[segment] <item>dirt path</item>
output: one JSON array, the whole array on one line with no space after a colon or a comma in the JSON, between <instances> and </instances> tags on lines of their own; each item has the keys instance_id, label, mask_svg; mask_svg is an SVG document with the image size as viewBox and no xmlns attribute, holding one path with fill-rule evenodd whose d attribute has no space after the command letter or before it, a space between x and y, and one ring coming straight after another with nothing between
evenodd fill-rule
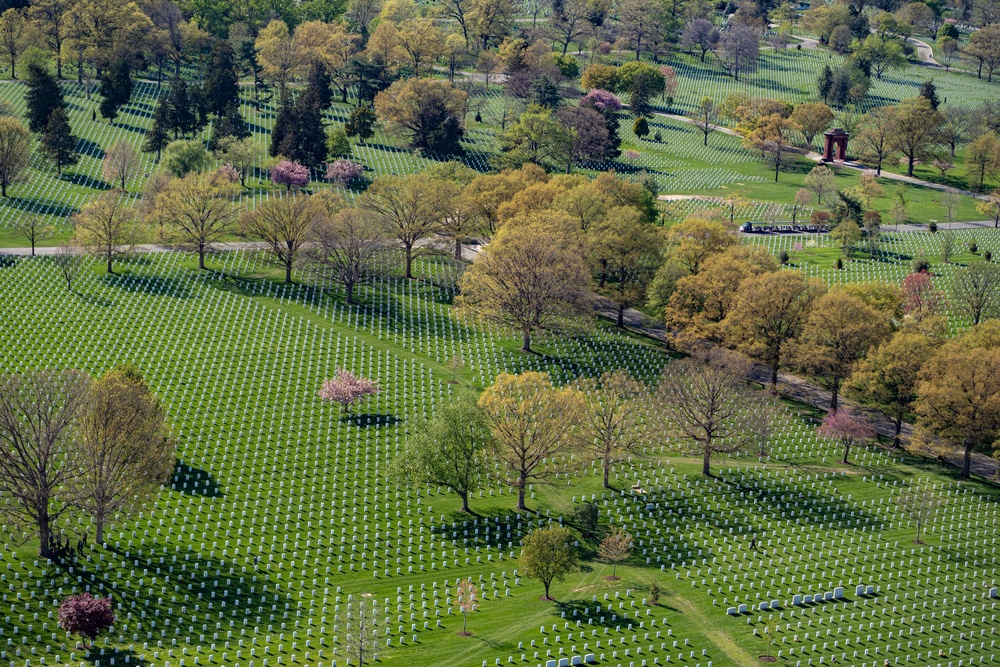
<instances>
[{"instance_id":1,"label":"dirt path","mask_svg":"<svg viewBox=\"0 0 1000 667\"><path fill-rule=\"evenodd\" d=\"M722 630L717 629L717 623L713 622L693 603L677 594L672 594L669 599L677 605L683 615L694 621L704 635L711 642L734 663L743 667L756 667L760 662L738 645Z\"/></svg>"}]
</instances>

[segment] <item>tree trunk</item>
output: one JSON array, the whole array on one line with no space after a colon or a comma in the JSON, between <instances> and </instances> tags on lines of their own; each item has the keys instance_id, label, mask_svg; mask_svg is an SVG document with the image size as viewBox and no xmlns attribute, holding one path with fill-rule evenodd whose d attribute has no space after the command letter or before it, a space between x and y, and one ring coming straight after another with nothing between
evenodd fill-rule
<instances>
[{"instance_id":1,"label":"tree trunk","mask_svg":"<svg viewBox=\"0 0 1000 667\"><path fill-rule=\"evenodd\" d=\"M962 470L960 476L961 479L969 479L971 472L971 465L972 443L968 441L965 446Z\"/></svg>"},{"instance_id":2,"label":"tree trunk","mask_svg":"<svg viewBox=\"0 0 1000 667\"><path fill-rule=\"evenodd\" d=\"M406 245L405 248L405 279L412 279L412 245Z\"/></svg>"},{"instance_id":3,"label":"tree trunk","mask_svg":"<svg viewBox=\"0 0 1000 667\"><path fill-rule=\"evenodd\" d=\"M780 356L776 356L772 362L771 367L771 385L772 389L776 388L778 377L778 370L779 366Z\"/></svg>"},{"instance_id":4,"label":"tree trunk","mask_svg":"<svg viewBox=\"0 0 1000 667\"><path fill-rule=\"evenodd\" d=\"M459 490L458 494L462 502L462 511L467 513L471 512L468 502L468 491L464 490Z\"/></svg>"},{"instance_id":5,"label":"tree trunk","mask_svg":"<svg viewBox=\"0 0 1000 667\"><path fill-rule=\"evenodd\" d=\"M703 465L702 474L705 476L711 476L710 469L710 463L711 451L710 447L706 446L704 450L703 459Z\"/></svg>"},{"instance_id":6,"label":"tree trunk","mask_svg":"<svg viewBox=\"0 0 1000 667\"><path fill-rule=\"evenodd\" d=\"M292 284L292 262L288 260L285 264L286 273L285 278L285 284Z\"/></svg>"},{"instance_id":7,"label":"tree trunk","mask_svg":"<svg viewBox=\"0 0 1000 667\"><path fill-rule=\"evenodd\" d=\"M900 448L900 438L903 419L903 410L899 409L896 414L894 422L894 431L893 448Z\"/></svg>"},{"instance_id":8,"label":"tree trunk","mask_svg":"<svg viewBox=\"0 0 1000 667\"><path fill-rule=\"evenodd\" d=\"M523 511L527 509L525 502L525 485L522 483L518 490L518 499L516 509Z\"/></svg>"},{"instance_id":9,"label":"tree trunk","mask_svg":"<svg viewBox=\"0 0 1000 667\"><path fill-rule=\"evenodd\" d=\"M616 326L619 328L624 328L624 321L623 316L625 307L624 304L619 303L618 306Z\"/></svg>"},{"instance_id":10,"label":"tree trunk","mask_svg":"<svg viewBox=\"0 0 1000 667\"><path fill-rule=\"evenodd\" d=\"M914 165L915 159L911 154L908 158L908 163L907 176L912 178L913 174Z\"/></svg>"},{"instance_id":11,"label":"tree trunk","mask_svg":"<svg viewBox=\"0 0 1000 667\"><path fill-rule=\"evenodd\" d=\"M609 478L610 466L605 462L603 469L603 486L607 489L611 489L609 482Z\"/></svg>"},{"instance_id":12,"label":"tree trunk","mask_svg":"<svg viewBox=\"0 0 1000 667\"><path fill-rule=\"evenodd\" d=\"M838 406L839 390L839 378L834 377L833 382L832 381L830 412L836 412Z\"/></svg>"},{"instance_id":13,"label":"tree trunk","mask_svg":"<svg viewBox=\"0 0 1000 667\"><path fill-rule=\"evenodd\" d=\"M523 342L521 350L523 352L530 353L532 352L531 345L531 335L530 331L523 331Z\"/></svg>"},{"instance_id":14,"label":"tree trunk","mask_svg":"<svg viewBox=\"0 0 1000 667\"><path fill-rule=\"evenodd\" d=\"M112 253L109 251L107 254L107 274L114 274L113 268L113 264Z\"/></svg>"},{"instance_id":15,"label":"tree trunk","mask_svg":"<svg viewBox=\"0 0 1000 667\"><path fill-rule=\"evenodd\" d=\"M780 163L780 157L776 156L775 159L775 183L777 183L779 179Z\"/></svg>"},{"instance_id":16,"label":"tree trunk","mask_svg":"<svg viewBox=\"0 0 1000 667\"><path fill-rule=\"evenodd\" d=\"M850 446L849 444L845 444L845 451L843 459L842 463L846 464L850 464L848 458L850 450Z\"/></svg>"},{"instance_id":17,"label":"tree trunk","mask_svg":"<svg viewBox=\"0 0 1000 667\"><path fill-rule=\"evenodd\" d=\"M103 517L96 517L96 535L95 539L98 546L104 544L104 522Z\"/></svg>"},{"instance_id":18,"label":"tree trunk","mask_svg":"<svg viewBox=\"0 0 1000 667\"><path fill-rule=\"evenodd\" d=\"M203 245L199 245L199 269L204 270L205 268L205 264L204 260L205 254L205 250Z\"/></svg>"},{"instance_id":19,"label":"tree trunk","mask_svg":"<svg viewBox=\"0 0 1000 667\"><path fill-rule=\"evenodd\" d=\"M462 245L460 239L456 238L455 243L454 256L456 260L462 260Z\"/></svg>"},{"instance_id":20,"label":"tree trunk","mask_svg":"<svg viewBox=\"0 0 1000 667\"><path fill-rule=\"evenodd\" d=\"M4 197L5 198L7 197L7 193L6 189L7 185L5 181L4 182L0 182L0 196Z\"/></svg>"},{"instance_id":21,"label":"tree trunk","mask_svg":"<svg viewBox=\"0 0 1000 667\"><path fill-rule=\"evenodd\" d=\"M41 520L39 522L39 538L40 542L39 551L40 556L44 558L51 558L50 541L50 529L48 523L48 517L46 516Z\"/></svg>"},{"instance_id":22,"label":"tree trunk","mask_svg":"<svg viewBox=\"0 0 1000 667\"><path fill-rule=\"evenodd\" d=\"M549 579L543 581L543 583L545 591L544 596L546 600L550 600L549 591L551 580L547 580Z\"/></svg>"},{"instance_id":23,"label":"tree trunk","mask_svg":"<svg viewBox=\"0 0 1000 667\"><path fill-rule=\"evenodd\" d=\"M353 296L354 284L353 282L349 282L345 284L346 300L347 304L352 305L354 304Z\"/></svg>"}]
</instances>

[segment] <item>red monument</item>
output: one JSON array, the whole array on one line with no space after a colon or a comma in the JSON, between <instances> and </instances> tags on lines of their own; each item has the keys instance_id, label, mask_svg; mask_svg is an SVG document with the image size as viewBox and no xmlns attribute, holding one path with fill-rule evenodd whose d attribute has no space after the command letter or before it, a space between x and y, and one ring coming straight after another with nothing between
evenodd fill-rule
<instances>
[{"instance_id":1,"label":"red monument","mask_svg":"<svg viewBox=\"0 0 1000 667\"><path fill-rule=\"evenodd\" d=\"M824 150L823 159L826 161L842 161L846 160L847 152L847 143L849 139L849 134L842 128L835 128L824 133ZM833 151L836 146L836 155Z\"/></svg>"}]
</instances>

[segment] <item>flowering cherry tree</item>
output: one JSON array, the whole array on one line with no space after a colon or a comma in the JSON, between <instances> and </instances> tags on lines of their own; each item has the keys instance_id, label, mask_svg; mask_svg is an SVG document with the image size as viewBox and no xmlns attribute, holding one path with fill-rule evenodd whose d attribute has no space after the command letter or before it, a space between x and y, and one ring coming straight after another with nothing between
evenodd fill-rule
<instances>
[{"instance_id":1,"label":"flowering cherry tree","mask_svg":"<svg viewBox=\"0 0 1000 667\"><path fill-rule=\"evenodd\" d=\"M603 114L621 111L622 104L619 98L611 92L600 89L592 89L581 99L580 106L591 108Z\"/></svg>"},{"instance_id":2,"label":"flowering cherry tree","mask_svg":"<svg viewBox=\"0 0 1000 667\"><path fill-rule=\"evenodd\" d=\"M903 281L903 308L906 315L919 322L930 316L937 315L943 312L945 304L944 295L934 285L933 277L928 273L922 271L909 274Z\"/></svg>"},{"instance_id":3,"label":"flowering cherry tree","mask_svg":"<svg viewBox=\"0 0 1000 667\"><path fill-rule=\"evenodd\" d=\"M344 407L347 413L350 413L350 404L366 396L378 394L381 390L377 382L363 377L359 377L344 369L337 369L332 378L325 380L318 394L321 400L338 403Z\"/></svg>"},{"instance_id":4,"label":"flowering cherry tree","mask_svg":"<svg viewBox=\"0 0 1000 667\"><path fill-rule=\"evenodd\" d=\"M280 160L271 170L271 178L273 183L277 185L284 185L289 192L292 187L300 188L307 185L309 181L309 169L303 165L294 161L284 160Z\"/></svg>"},{"instance_id":5,"label":"flowering cherry tree","mask_svg":"<svg viewBox=\"0 0 1000 667\"><path fill-rule=\"evenodd\" d=\"M864 441L875 437L875 432L863 417L852 412L848 409L841 409L836 411L832 411L827 414L817 431L819 435L839 442L844 448L844 454L843 463L848 464L848 457L851 447L862 444Z\"/></svg>"},{"instance_id":6,"label":"flowering cherry tree","mask_svg":"<svg viewBox=\"0 0 1000 667\"><path fill-rule=\"evenodd\" d=\"M85 641L89 640L92 646L95 639L114 624L116 618L112 608L112 602L110 598L95 598L89 593L66 597L61 604L58 611L58 626L72 634L80 635Z\"/></svg>"},{"instance_id":7,"label":"flowering cherry tree","mask_svg":"<svg viewBox=\"0 0 1000 667\"><path fill-rule=\"evenodd\" d=\"M347 159L337 159L327 165L326 179L340 184L346 186L351 182L361 177L364 172L364 166Z\"/></svg>"}]
</instances>

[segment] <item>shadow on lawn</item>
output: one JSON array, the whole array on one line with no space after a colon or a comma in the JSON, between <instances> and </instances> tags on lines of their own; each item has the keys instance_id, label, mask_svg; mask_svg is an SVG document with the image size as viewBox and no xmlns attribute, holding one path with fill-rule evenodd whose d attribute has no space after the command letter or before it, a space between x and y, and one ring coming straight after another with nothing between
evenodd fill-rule
<instances>
[{"instance_id":1,"label":"shadow on lawn","mask_svg":"<svg viewBox=\"0 0 1000 667\"><path fill-rule=\"evenodd\" d=\"M106 665L110 664L143 667L151 664L133 650L116 647L111 647L107 648L92 648L86 652L83 659L85 663L93 665Z\"/></svg>"},{"instance_id":2,"label":"shadow on lawn","mask_svg":"<svg viewBox=\"0 0 1000 667\"><path fill-rule=\"evenodd\" d=\"M178 459L175 463L175 467L170 479L170 487L186 495L199 496L214 498L219 498L225 495L220 486L210 472L188 465Z\"/></svg>"}]
</instances>

